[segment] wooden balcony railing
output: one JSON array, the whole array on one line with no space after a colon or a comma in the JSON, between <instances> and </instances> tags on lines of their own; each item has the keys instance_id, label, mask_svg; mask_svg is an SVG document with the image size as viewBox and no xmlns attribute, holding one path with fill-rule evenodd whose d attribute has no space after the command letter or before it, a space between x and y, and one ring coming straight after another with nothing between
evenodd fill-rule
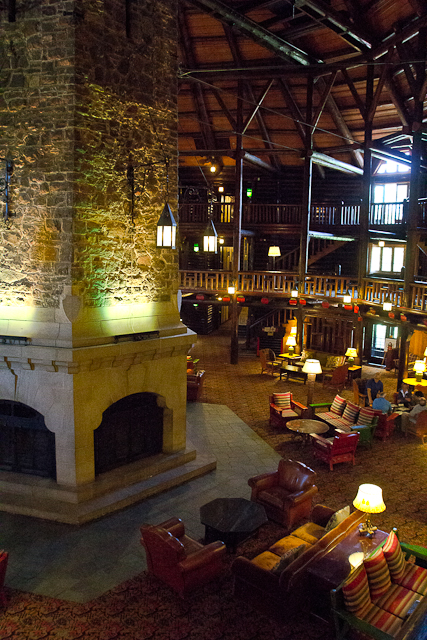
<instances>
[{"instance_id":1,"label":"wooden balcony railing","mask_svg":"<svg viewBox=\"0 0 427 640\"><path fill-rule=\"evenodd\" d=\"M242 223L247 225L266 224L293 225L301 223L302 205L280 204L244 204L242 208ZM343 226L359 226L360 212L360 204L352 205L343 203L331 204L314 203L311 208L311 226L316 229L324 227ZM404 203L400 202L392 203L376 203L371 205L370 218L370 225L377 226L402 225L406 223L406 208ZM179 206L179 222L184 223L207 223L208 219L209 207L208 203L186 203ZM230 203L214 203L211 210L211 216L214 223L231 223L233 219L234 204ZM427 226L427 199L419 199L418 226Z\"/></svg>"},{"instance_id":2,"label":"wooden balcony railing","mask_svg":"<svg viewBox=\"0 0 427 640\"><path fill-rule=\"evenodd\" d=\"M290 297L297 281L296 273L276 272L267 272L240 272L236 289L237 293L243 294L279 296ZM232 273L228 271L201 271L179 270L179 288L187 292L199 292L214 293L225 295L229 286L233 284ZM349 291L353 299L359 299L358 288L354 278L338 276L327 276L307 275L304 285L304 296L315 298L341 298ZM383 279L364 278L365 292L363 300L367 304L382 305L386 298L390 299L395 308L403 307L403 298L404 292L403 281L394 281ZM411 288L411 298L408 306L411 310L427 313L427 283L412 283Z\"/></svg>"}]
</instances>

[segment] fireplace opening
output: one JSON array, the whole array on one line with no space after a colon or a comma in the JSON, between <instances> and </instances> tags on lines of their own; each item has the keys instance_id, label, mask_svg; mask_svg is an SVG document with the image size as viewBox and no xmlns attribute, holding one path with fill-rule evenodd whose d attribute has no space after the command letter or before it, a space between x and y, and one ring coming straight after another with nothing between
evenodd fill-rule
<instances>
[{"instance_id":1,"label":"fireplace opening","mask_svg":"<svg viewBox=\"0 0 427 640\"><path fill-rule=\"evenodd\" d=\"M34 475L56 479L55 438L55 434L47 429L43 415L23 403L7 400L0 400L0 469L2 470Z\"/></svg>"},{"instance_id":2,"label":"fireplace opening","mask_svg":"<svg viewBox=\"0 0 427 640\"><path fill-rule=\"evenodd\" d=\"M130 463L142 458L152 456L162 452L163 444L163 417L164 409L158 405L158 395L153 393L145 392L130 395L116 402L104 411L101 424L94 432L95 476Z\"/></svg>"}]
</instances>

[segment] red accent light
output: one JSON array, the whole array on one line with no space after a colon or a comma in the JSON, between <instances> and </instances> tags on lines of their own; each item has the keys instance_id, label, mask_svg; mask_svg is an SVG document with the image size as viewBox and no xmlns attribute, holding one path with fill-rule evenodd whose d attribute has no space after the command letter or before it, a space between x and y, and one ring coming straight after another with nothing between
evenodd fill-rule
<instances>
[{"instance_id":1,"label":"red accent light","mask_svg":"<svg viewBox=\"0 0 427 640\"><path fill-rule=\"evenodd\" d=\"M196 297L197 300L204 300L205 298L206 297L202 294L197 294Z\"/></svg>"},{"instance_id":2,"label":"red accent light","mask_svg":"<svg viewBox=\"0 0 427 640\"><path fill-rule=\"evenodd\" d=\"M308 302L304 299L300 299L299 301L301 305L306 305L307 303Z\"/></svg>"},{"instance_id":3,"label":"red accent light","mask_svg":"<svg viewBox=\"0 0 427 640\"><path fill-rule=\"evenodd\" d=\"M244 301L245 303L245 297L241 296L238 296L237 298L237 302L243 303Z\"/></svg>"},{"instance_id":4,"label":"red accent light","mask_svg":"<svg viewBox=\"0 0 427 640\"><path fill-rule=\"evenodd\" d=\"M406 321L407 320L407 316L403 314L400 316L400 320L402 321Z\"/></svg>"},{"instance_id":5,"label":"red accent light","mask_svg":"<svg viewBox=\"0 0 427 640\"><path fill-rule=\"evenodd\" d=\"M330 304L328 301L324 301L320 304L322 304L322 307L326 309L329 308Z\"/></svg>"},{"instance_id":6,"label":"red accent light","mask_svg":"<svg viewBox=\"0 0 427 640\"><path fill-rule=\"evenodd\" d=\"M261 298L261 303L263 304L267 304L269 303L269 299L267 298Z\"/></svg>"},{"instance_id":7,"label":"red accent light","mask_svg":"<svg viewBox=\"0 0 427 640\"><path fill-rule=\"evenodd\" d=\"M297 305L298 300L294 298L292 298L289 300L289 304L293 306Z\"/></svg>"},{"instance_id":8,"label":"red accent light","mask_svg":"<svg viewBox=\"0 0 427 640\"><path fill-rule=\"evenodd\" d=\"M345 310L352 310L353 308L354 307L350 304L345 304L344 307Z\"/></svg>"},{"instance_id":9,"label":"red accent light","mask_svg":"<svg viewBox=\"0 0 427 640\"><path fill-rule=\"evenodd\" d=\"M358 313L359 311L359 307L358 305L354 305L353 309L354 313Z\"/></svg>"},{"instance_id":10,"label":"red accent light","mask_svg":"<svg viewBox=\"0 0 427 640\"><path fill-rule=\"evenodd\" d=\"M364 319L360 316L358 318L359 323L360 322Z\"/></svg>"},{"instance_id":11,"label":"red accent light","mask_svg":"<svg viewBox=\"0 0 427 640\"><path fill-rule=\"evenodd\" d=\"M395 316L394 312L389 312L388 314L389 318L394 319L395 317Z\"/></svg>"},{"instance_id":12,"label":"red accent light","mask_svg":"<svg viewBox=\"0 0 427 640\"><path fill-rule=\"evenodd\" d=\"M223 299L224 302L228 302L230 301L230 297L228 296L224 296Z\"/></svg>"}]
</instances>

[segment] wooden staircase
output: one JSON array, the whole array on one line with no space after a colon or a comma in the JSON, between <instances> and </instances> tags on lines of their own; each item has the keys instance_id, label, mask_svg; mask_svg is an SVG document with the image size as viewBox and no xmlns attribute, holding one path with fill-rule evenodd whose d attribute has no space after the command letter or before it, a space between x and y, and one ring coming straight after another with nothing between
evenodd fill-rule
<instances>
[{"instance_id":1,"label":"wooden staircase","mask_svg":"<svg viewBox=\"0 0 427 640\"><path fill-rule=\"evenodd\" d=\"M309 253L308 266L310 266L321 259L347 243L349 241L343 240L336 240L332 239L311 237L309 245ZM276 259L275 264L275 270L290 271L294 271L298 268L300 248L296 246L296 248Z\"/></svg>"}]
</instances>

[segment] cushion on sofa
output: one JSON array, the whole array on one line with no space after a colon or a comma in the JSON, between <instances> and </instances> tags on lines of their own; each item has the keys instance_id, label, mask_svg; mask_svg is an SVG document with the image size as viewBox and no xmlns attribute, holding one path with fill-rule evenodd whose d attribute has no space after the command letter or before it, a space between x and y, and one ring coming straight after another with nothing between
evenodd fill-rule
<instances>
[{"instance_id":1,"label":"cushion on sofa","mask_svg":"<svg viewBox=\"0 0 427 640\"><path fill-rule=\"evenodd\" d=\"M349 505L335 512L331 517L326 525L325 529L325 533L327 533L333 529L341 523L344 519L350 515L350 507Z\"/></svg>"},{"instance_id":2,"label":"cushion on sofa","mask_svg":"<svg viewBox=\"0 0 427 640\"><path fill-rule=\"evenodd\" d=\"M271 572L279 576L286 567L287 567L305 550L306 546L304 543L298 546L288 550L285 554L282 555L278 563L272 568Z\"/></svg>"},{"instance_id":3,"label":"cushion on sofa","mask_svg":"<svg viewBox=\"0 0 427 640\"><path fill-rule=\"evenodd\" d=\"M400 585L406 588L416 592L422 595L426 595L427 591L427 569L424 568L411 563L406 562L405 574L404 575L400 582Z\"/></svg>"},{"instance_id":4,"label":"cushion on sofa","mask_svg":"<svg viewBox=\"0 0 427 640\"><path fill-rule=\"evenodd\" d=\"M325 369L333 369L344 364L345 358L345 356L335 355L331 355L327 357L325 365Z\"/></svg>"},{"instance_id":5,"label":"cushion on sofa","mask_svg":"<svg viewBox=\"0 0 427 640\"><path fill-rule=\"evenodd\" d=\"M366 571L372 600L374 603L391 589L391 580L389 568L381 547L372 553L369 557L364 559L364 564Z\"/></svg>"},{"instance_id":6,"label":"cushion on sofa","mask_svg":"<svg viewBox=\"0 0 427 640\"><path fill-rule=\"evenodd\" d=\"M364 407L360 409L360 410L357 422L356 424L361 426L371 424L375 416L375 411L372 409L368 407Z\"/></svg>"},{"instance_id":7,"label":"cushion on sofa","mask_svg":"<svg viewBox=\"0 0 427 640\"><path fill-rule=\"evenodd\" d=\"M301 538L297 537L293 535L289 535L274 543L268 550L278 556L281 556L288 552L288 551L304 544L307 549L310 543L307 544L305 540Z\"/></svg>"},{"instance_id":8,"label":"cushion on sofa","mask_svg":"<svg viewBox=\"0 0 427 640\"><path fill-rule=\"evenodd\" d=\"M342 416L344 420L350 424L350 425L354 425L356 422L359 412L360 408L356 405L349 401L348 400Z\"/></svg>"},{"instance_id":9,"label":"cushion on sofa","mask_svg":"<svg viewBox=\"0 0 427 640\"><path fill-rule=\"evenodd\" d=\"M383 552L389 567L391 578L393 582L398 583L402 580L405 573L405 566L406 568L405 558L398 539L394 531L391 531L383 547Z\"/></svg>"},{"instance_id":10,"label":"cushion on sofa","mask_svg":"<svg viewBox=\"0 0 427 640\"><path fill-rule=\"evenodd\" d=\"M251 564L252 563L265 570L270 572L277 564L279 560L279 556L275 554L268 550L260 554L251 560Z\"/></svg>"},{"instance_id":11,"label":"cushion on sofa","mask_svg":"<svg viewBox=\"0 0 427 640\"><path fill-rule=\"evenodd\" d=\"M362 564L352 572L343 585L342 590L344 598L344 602L347 610L357 615L362 616L372 603L371 600L368 580L365 568L363 564Z\"/></svg>"},{"instance_id":12,"label":"cushion on sofa","mask_svg":"<svg viewBox=\"0 0 427 640\"><path fill-rule=\"evenodd\" d=\"M297 539L302 540L310 545L314 544L321 538L325 535L325 528L318 525L312 522L310 522L303 525L297 529L292 533L290 537L294 537Z\"/></svg>"},{"instance_id":13,"label":"cushion on sofa","mask_svg":"<svg viewBox=\"0 0 427 640\"><path fill-rule=\"evenodd\" d=\"M342 416L344 410L346 405L346 400L338 395L336 395L332 403L330 408L330 412L337 415L338 416Z\"/></svg>"},{"instance_id":14,"label":"cushion on sofa","mask_svg":"<svg viewBox=\"0 0 427 640\"><path fill-rule=\"evenodd\" d=\"M357 616L384 632L392 636L396 635L402 625L402 619L387 612L375 605L372 605L363 612L363 616L358 614Z\"/></svg>"},{"instance_id":15,"label":"cushion on sofa","mask_svg":"<svg viewBox=\"0 0 427 640\"><path fill-rule=\"evenodd\" d=\"M397 584L392 584L391 586L384 595L374 602L377 606L392 614L404 619L415 602L420 599L420 594L404 588Z\"/></svg>"},{"instance_id":16,"label":"cushion on sofa","mask_svg":"<svg viewBox=\"0 0 427 640\"><path fill-rule=\"evenodd\" d=\"M273 393L273 403L278 407L285 409L290 409L291 407L291 394L292 393L289 392L285 393Z\"/></svg>"}]
</instances>

